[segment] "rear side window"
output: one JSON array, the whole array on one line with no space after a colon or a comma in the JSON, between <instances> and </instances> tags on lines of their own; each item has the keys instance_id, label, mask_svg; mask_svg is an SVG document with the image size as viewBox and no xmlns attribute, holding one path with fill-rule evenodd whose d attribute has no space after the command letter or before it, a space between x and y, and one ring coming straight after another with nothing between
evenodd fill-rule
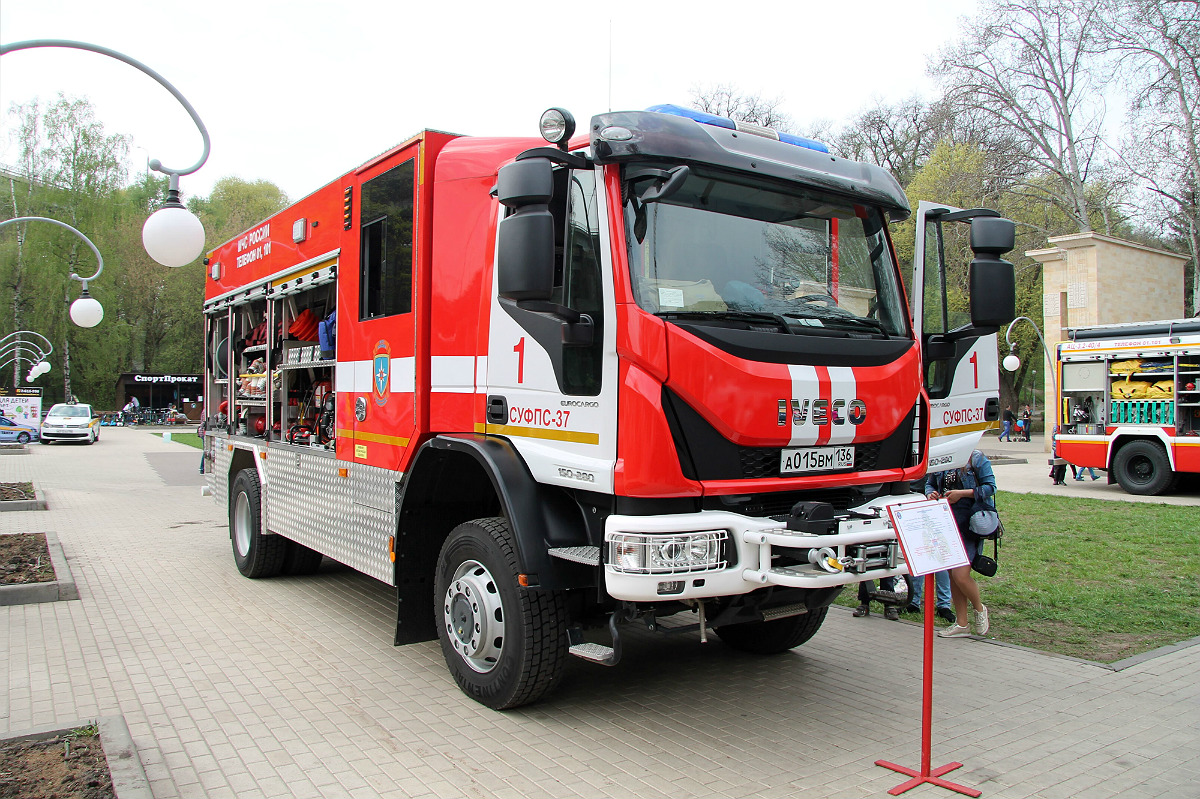
<instances>
[{"instance_id":1,"label":"rear side window","mask_svg":"<svg viewBox=\"0 0 1200 799\"><path fill-rule=\"evenodd\" d=\"M363 184L361 195L360 223L361 227L361 301L360 318L367 319L410 312L412 307L414 217L414 181L415 161L411 159Z\"/></svg>"}]
</instances>

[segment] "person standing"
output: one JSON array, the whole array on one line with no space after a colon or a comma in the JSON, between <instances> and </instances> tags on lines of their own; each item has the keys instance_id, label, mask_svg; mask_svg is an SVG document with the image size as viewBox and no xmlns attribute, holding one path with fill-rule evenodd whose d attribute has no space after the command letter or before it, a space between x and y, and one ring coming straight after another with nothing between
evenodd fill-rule
<instances>
[{"instance_id":1,"label":"person standing","mask_svg":"<svg viewBox=\"0 0 1200 799\"><path fill-rule=\"evenodd\" d=\"M1016 416L1012 409L1012 405L1007 405L1004 411L1002 419L1003 423L1003 429L998 440L1003 441L1007 440L1011 443L1011 434L1016 421Z\"/></svg>"},{"instance_id":2,"label":"person standing","mask_svg":"<svg viewBox=\"0 0 1200 799\"><path fill-rule=\"evenodd\" d=\"M873 598L881 602L884 607L884 615L887 620L899 621L899 608L896 602L897 597L894 591L896 577L884 577L879 580L880 592L874 592L874 580L867 580L859 583L858 594L859 606L852 612L852 616L861 618L870 615L870 602Z\"/></svg>"},{"instance_id":3,"label":"person standing","mask_svg":"<svg viewBox=\"0 0 1200 799\"><path fill-rule=\"evenodd\" d=\"M925 492L928 499L946 499L950 505L967 556L968 564L950 569L951 592L956 618L954 623L938 631L938 637L965 637L973 634L986 635L989 629L988 609L982 602L979 588L972 575L970 564L981 551L983 538L971 531L970 520L977 503L989 510L995 511L994 498L996 486L994 473L985 455L977 450L971 453L968 466L931 474L927 477Z\"/></svg>"},{"instance_id":4,"label":"person standing","mask_svg":"<svg viewBox=\"0 0 1200 799\"><path fill-rule=\"evenodd\" d=\"M1027 403L1021 413L1020 419L1023 436L1022 437L1024 441L1029 442L1031 438L1032 412L1030 407Z\"/></svg>"}]
</instances>

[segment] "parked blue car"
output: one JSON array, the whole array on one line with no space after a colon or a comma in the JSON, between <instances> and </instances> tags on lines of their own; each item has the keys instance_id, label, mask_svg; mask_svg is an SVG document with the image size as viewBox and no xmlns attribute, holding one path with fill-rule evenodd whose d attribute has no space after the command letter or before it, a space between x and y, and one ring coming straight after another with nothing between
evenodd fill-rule
<instances>
[{"instance_id":1,"label":"parked blue car","mask_svg":"<svg viewBox=\"0 0 1200 799\"><path fill-rule=\"evenodd\" d=\"M39 436L39 431L35 428L21 425L7 417L0 416L0 442L8 442L27 443L32 440L38 440Z\"/></svg>"}]
</instances>

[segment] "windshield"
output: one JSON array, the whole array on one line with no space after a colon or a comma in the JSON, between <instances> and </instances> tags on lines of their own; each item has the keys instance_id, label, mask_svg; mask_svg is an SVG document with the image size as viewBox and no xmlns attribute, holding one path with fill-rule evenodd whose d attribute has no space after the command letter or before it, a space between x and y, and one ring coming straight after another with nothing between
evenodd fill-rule
<instances>
[{"instance_id":1,"label":"windshield","mask_svg":"<svg viewBox=\"0 0 1200 799\"><path fill-rule=\"evenodd\" d=\"M86 417L90 418L91 414L90 406L84 405L60 405L52 408L48 413L48 417Z\"/></svg>"},{"instance_id":2,"label":"windshield","mask_svg":"<svg viewBox=\"0 0 1200 799\"><path fill-rule=\"evenodd\" d=\"M644 203L639 199L663 172L639 165L626 167L624 190L626 232L635 298L641 308L667 318L767 320L780 332L878 336L906 335L908 329L896 273L884 231L884 220L880 211L798 188L786 193L770 185L692 169L682 187L659 202Z\"/></svg>"}]
</instances>

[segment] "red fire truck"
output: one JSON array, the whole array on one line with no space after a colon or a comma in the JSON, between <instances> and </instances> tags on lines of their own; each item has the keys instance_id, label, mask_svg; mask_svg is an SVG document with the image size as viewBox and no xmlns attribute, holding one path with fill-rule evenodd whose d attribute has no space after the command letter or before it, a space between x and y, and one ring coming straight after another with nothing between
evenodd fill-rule
<instances>
[{"instance_id":1,"label":"red fire truck","mask_svg":"<svg viewBox=\"0 0 1200 799\"><path fill-rule=\"evenodd\" d=\"M1069 340L1057 345L1060 393L1058 455L1076 466L1108 469L1110 482L1117 481L1129 494L1156 495L1171 491L1181 474L1200 472L1200 319L1184 319L1075 328L1069 331Z\"/></svg>"},{"instance_id":2,"label":"red fire truck","mask_svg":"<svg viewBox=\"0 0 1200 799\"><path fill-rule=\"evenodd\" d=\"M496 709L534 701L558 682L569 654L609 665L618 662L623 625L689 618L703 640L711 628L729 646L757 653L783 652L811 638L844 585L906 572L884 508L914 498L908 484L926 470L933 412L943 468L960 463L997 415L994 331L1013 315L1013 268L999 257L1013 246L1013 225L988 211L920 205L911 317L887 224L911 212L896 180L876 167L836 158L819 143L672 106L600 114L579 138L566 111L548 110L537 139L457 137L428 129L210 252L205 310L207 347L205 456L213 495L228 508L234 561L246 577L312 573L326 556L396 587L396 645L439 638L450 671L465 694ZM959 319L947 297L947 276L970 283L970 318ZM948 251L974 252L969 269L946 264Z\"/></svg>"}]
</instances>

